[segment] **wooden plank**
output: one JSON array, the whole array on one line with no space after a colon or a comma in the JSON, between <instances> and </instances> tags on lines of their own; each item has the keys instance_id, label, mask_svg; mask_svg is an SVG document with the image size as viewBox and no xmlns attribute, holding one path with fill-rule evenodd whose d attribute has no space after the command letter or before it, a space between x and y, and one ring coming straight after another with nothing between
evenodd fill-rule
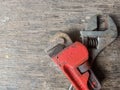
<instances>
[{"instance_id":1,"label":"wooden plank","mask_svg":"<svg viewBox=\"0 0 120 90\"><path fill-rule=\"evenodd\" d=\"M49 58L44 51L47 45L48 39L57 31L61 30L65 31L70 29L74 31L79 30L85 26L88 20L91 16L96 14L103 13L112 14L114 19L120 28L120 9L119 11L120 4L120 0L0 0L0 56L0 90L67 90L69 83L68 81L60 71ZM103 90L120 90L120 63L119 59L120 55L120 39L118 36L118 39L104 50L100 55L96 61L100 69L97 74L99 76L105 76L102 80ZM103 71L104 75L99 72ZM102 78L104 77L100 77L98 78Z\"/></svg>"}]
</instances>

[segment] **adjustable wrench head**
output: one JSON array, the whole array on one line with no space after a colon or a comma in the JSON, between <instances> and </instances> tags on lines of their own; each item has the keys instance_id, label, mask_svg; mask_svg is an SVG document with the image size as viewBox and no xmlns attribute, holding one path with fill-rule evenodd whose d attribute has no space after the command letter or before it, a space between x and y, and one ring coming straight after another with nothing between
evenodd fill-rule
<instances>
[{"instance_id":1,"label":"adjustable wrench head","mask_svg":"<svg viewBox=\"0 0 120 90\"><path fill-rule=\"evenodd\" d=\"M93 16L89 21L86 29L84 30L86 31L80 31L81 38L82 42L83 43L88 47L92 61L93 63L93 61L98 54L107 46L115 40L118 34L116 25L115 24L111 17L107 15L95 15L97 16Z\"/></svg>"}]
</instances>

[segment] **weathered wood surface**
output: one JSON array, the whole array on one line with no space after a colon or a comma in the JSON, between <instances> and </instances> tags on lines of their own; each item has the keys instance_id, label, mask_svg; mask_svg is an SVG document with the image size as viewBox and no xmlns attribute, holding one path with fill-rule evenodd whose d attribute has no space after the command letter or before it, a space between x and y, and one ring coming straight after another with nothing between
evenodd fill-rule
<instances>
[{"instance_id":1,"label":"weathered wood surface","mask_svg":"<svg viewBox=\"0 0 120 90\"><path fill-rule=\"evenodd\" d=\"M0 0L0 90L67 90L69 85L68 81L60 71L45 53L44 50L46 48L48 40L55 32L61 30L65 31L70 29L74 31L74 27L79 30L86 25L86 23L91 16L97 14L102 13L106 13L112 15L117 24L119 30L120 22L120 0ZM102 81L102 90L120 90L120 38L118 37L114 43L109 46L101 53L96 61L100 68L97 74ZM104 72L102 73L99 72Z\"/></svg>"}]
</instances>

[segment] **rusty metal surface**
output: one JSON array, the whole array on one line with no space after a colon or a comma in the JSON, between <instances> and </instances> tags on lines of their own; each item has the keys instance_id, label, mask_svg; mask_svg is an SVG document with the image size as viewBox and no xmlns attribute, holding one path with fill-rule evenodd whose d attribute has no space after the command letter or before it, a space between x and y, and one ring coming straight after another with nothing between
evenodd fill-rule
<instances>
[{"instance_id":1,"label":"rusty metal surface","mask_svg":"<svg viewBox=\"0 0 120 90\"><path fill-rule=\"evenodd\" d=\"M82 29L87 23L89 18L94 15L101 13L106 13L111 15L117 24L118 30L120 30L120 1L118 0L0 0L0 90L67 90L69 85L69 83L62 73L60 71L53 63L44 51L47 45L49 38L57 31L64 30L62 31L72 30L77 32L73 35L79 35L78 30ZM120 59L119 61L120 55L120 36L115 41L115 42L110 45L100 54L95 63L99 68L96 73L102 81L103 86L102 90L120 90Z\"/></svg>"},{"instance_id":2,"label":"rusty metal surface","mask_svg":"<svg viewBox=\"0 0 120 90\"><path fill-rule=\"evenodd\" d=\"M112 18L108 15L94 15L96 16L92 16L89 21L86 29L84 30L80 30L80 37L82 40L81 42L85 44L88 48L90 57L92 59L91 62L94 62L94 60L102 50L113 42L115 42L113 41L117 38L118 34L117 26L116 25Z\"/></svg>"}]
</instances>

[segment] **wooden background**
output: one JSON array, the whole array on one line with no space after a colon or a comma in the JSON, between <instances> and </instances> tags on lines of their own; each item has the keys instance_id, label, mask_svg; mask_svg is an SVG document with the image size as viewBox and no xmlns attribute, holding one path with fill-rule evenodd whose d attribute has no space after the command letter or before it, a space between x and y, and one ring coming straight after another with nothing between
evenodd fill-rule
<instances>
[{"instance_id":1,"label":"wooden background","mask_svg":"<svg viewBox=\"0 0 120 90\"><path fill-rule=\"evenodd\" d=\"M70 30L74 31L75 30L80 30L86 26L88 19L92 16L96 14L106 13L111 15L115 21L118 27L118 32L120 25L120 0L0 0L0 90L67 90L69 85L68 81L56 66L46 54L43 50L47 47L47 43L50 37L57 31L64 30L62 31ZM96 73L100 80L102 84L102 90L120 90L120 37L118 37L115 42L108 46L98 57L95 64L98 64L99 68Z\"/></svg>"}]
</instances>

